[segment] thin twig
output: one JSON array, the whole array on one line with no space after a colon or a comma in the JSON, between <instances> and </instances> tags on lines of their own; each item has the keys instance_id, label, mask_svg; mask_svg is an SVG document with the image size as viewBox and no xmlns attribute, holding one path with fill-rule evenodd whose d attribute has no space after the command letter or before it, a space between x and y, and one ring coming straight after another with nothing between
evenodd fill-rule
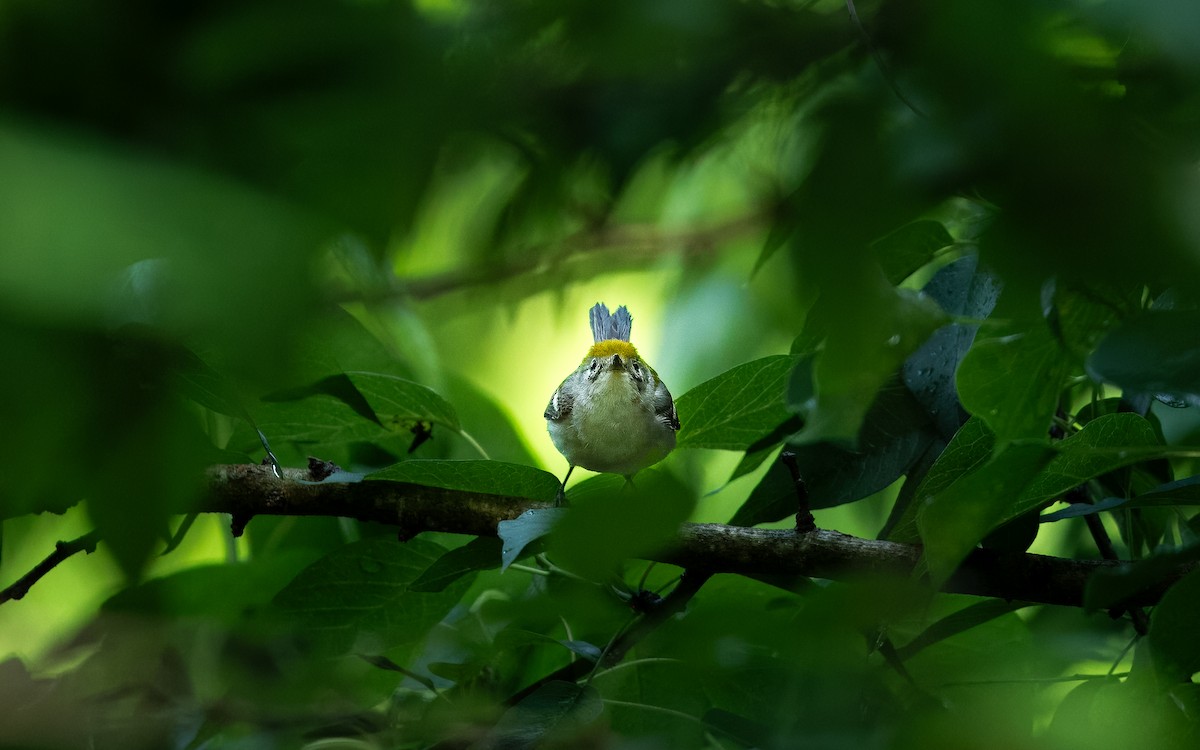
<instances>
[{"instance_id":1,"label":"thin twig","mask_svg":"<svg viewBox=\"0 0 1200 750\"><path fill-rule=\"evenodd\" d=\"M598 669L618 664L634 646L669 619L683 610L713 573L701 570L685 571L677 587L654 608L623 629L609 644L595 665ZM580 660L571 663L540 679L514 694L505 702L509 705L515 705L547 683L557 681L573 682L584 677L594 670L590 662Z\"/></svg>"},{"instance_id":2,"label":"thin twig","mask_svg":"<svg viewBox=\"0 0 1200 750\"><path fill-rule=\"evenodd\" d=\"M801 475L795 452L786 450L781 453L781 459L791 474L795 490L797 501L796 523L795 528L798 533L807 533L813 531L817 528L814 516L811 511L807 487Z\"/></svg>"},{"instance_id":3,"label":"thin twig","mask_svg":"<svg viewBox=\"0 0 1200 750\"><path fill-rule=\"evenodd\" d=\"M98 531L94 530L72 541L60 541L56 543L55 550L28 572L15 582L0 592L0 605L11 600L22 599L37 582L60 564L79 552L85 552L89 554L94 551L100 537Z\"/></svg>"}]
</instances>

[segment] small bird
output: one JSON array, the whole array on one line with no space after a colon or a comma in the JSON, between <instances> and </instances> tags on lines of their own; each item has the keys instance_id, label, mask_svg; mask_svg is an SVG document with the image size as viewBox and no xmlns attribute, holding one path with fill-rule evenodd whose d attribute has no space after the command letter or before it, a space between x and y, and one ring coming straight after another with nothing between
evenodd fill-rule
<instances>
[{"instance_id":1,"label":"small bird","mask_svg":"<svg viewBox=\"0 0 1200 750\"><path fill-rule=\"evenodd\" d=\"M674 449L680 424L671 394L653 369L643 361L630 341L632 318L627 308L621 305L613 315L603 303L597 303L589 312L594 341L579 367L565 379L552 396L544 414L552 441L570 464L559 495L561 502L567 481L576 465L593 471L621 474L630 482L634 474L662 460Z\"/></svg>"}]
</instances>

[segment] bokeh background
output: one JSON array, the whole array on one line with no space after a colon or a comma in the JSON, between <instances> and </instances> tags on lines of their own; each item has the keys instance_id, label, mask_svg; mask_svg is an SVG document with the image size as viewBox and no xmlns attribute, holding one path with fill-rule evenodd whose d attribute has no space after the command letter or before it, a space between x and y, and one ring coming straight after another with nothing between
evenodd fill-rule
<instances>
[{"instance_id":1,"label":"bokeh background","mask_svg":"<svg viewBox=\"0 0 1200 750\"><path fill-rule=\"evenodd\" d=\"M332 369L385 371L427 385L455 404L469 438L436 429L425 457L494 458L565 471L545 432L544 403L588 347L587 309L598 300L632 309L634 342L677 396L744 361L789 351L812 309L824 310L833 340L860 341L907 314L905 304L864 282L862 248L918 217L935 218L950 233L932 261L901 275L903 289L917 290L951 260L976 252L1005 280L1009 316L1036 315L1047 276L1113 286L1133 279L1189 297L1200 283L1200 128L1200 4L1168 0L1085 2L886 0L679 1L259 0L164 3L147 0L0 0L0 365L3 538L0 580L13 581L60 541L97 527L120 543L66 562L22 600L0 607L0 655L37 664L128 582L251 555L250 541L230 539L223 519L203 516L172 555L155 555L208 463L262 459L254 432L234 415L177 403L170 384L185 350L222 375L288 466L315 455L364 471L405 456L408 435L366 449L326 429L303 441L278 397L309 386ZM728 521L768 467L727 483L742 454L681 449L664 466L702 495L693 520ZM1107 669L1124 642L1114 629L1058 612L1044 630L1091 629L1070 647L1064 670ZM821 525L873 538L900 483L865 501L820 512ZM1171 440L1185 445L1200 433L1194 410L1157 407ZM980 714L1000 728L978 747L1004 746L1008 715L1030 709L1016 688L1009 704ZM1083 535L1057 527L1039 536L1032 550L1071 556ZM846 352L847 403L868 402L878 379L855 380L855 350ZM993 646L983 637L944 658L973 659ZM940 736L936 715L906 729L914 738ZM1059 688L1050 686L1036 722L1048 726ZM319 534L358 534L331 521ZM1022 656L1033 661L1054 650L1043 644ZM278 540L301 531L271 526Z\"/></svg>"}]
</instances>

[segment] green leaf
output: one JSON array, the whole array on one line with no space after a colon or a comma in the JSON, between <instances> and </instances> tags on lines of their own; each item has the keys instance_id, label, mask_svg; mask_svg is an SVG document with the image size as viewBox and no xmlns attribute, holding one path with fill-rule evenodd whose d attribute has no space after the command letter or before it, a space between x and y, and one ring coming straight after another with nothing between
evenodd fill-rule
<instances>
[{"instance_id":1,"label":"green leaf","mask_svg":"<svg viewBox=\"0 0 1200 750\"><path fill-rule=\"evenodd\" d=\"M957 388L963 405L967 411L985 420L1001 444L1013 439L1045 437L1058 404L1059 396L1069 369L1069 361L1046 327L1039 322L1022 333L1002 337L977 340L963 359L957 371Z\"/></svg>"},{"instance_id":2,"label":"green leaf","mask_svg":"<svg viewBox=\"0 0 1200 750\"><path fill-rule=\"evenodd\" d=\"M576 498L549 540L549 552L559 565L592 580L606 580L617 566L624 561L659 549L674 538L681 523L685 521L694 507L695 499L690 490L665 472L659 471L639 475L636 486L627 486L617 491L583 499Z\"/></svg>"},{"instance_id":3,"label":"green leaf","mask_svg":"<svg viewBox=\"0 0 1200 750\"><path fill-rule=\"evenodd\" d=\"M500 539L492 537L477 537L461 547L446 552L431 565L409 586L409 590L415 592L442 592L447 586L463 577L478 571L498 567L501 563L502 544Z\"/></svg>"},{"instance_id":4,"label":"green leaf","mask_svg":"<svg viewBox=\"0 0 1200 750\"><path fill-rule=\"evenodd\" d=\"M232 623L244 617L247 611L268 601L296 575L296 571L312 560L312 555L304 552L289 552L246 562L192 567L164 576L148 580L119 592L103 603L103 610L110 612L149 614L179 618L208 618Z\"/></svg>"},{"instance_id":5,"label":"green leaf","mask_svg":"<svg viewBox=\"0 0 1200 750\"><path fill-rule=\"evenodd\" d=\"M953 244L954 240L940 222L926 219L909 223L871 243L871 247L877 258L880 266L889 282L896 285L927 264L937 252Z\"/></svg>"},{"instance_id":6,"label":"green leaf","mask_svg":"<svg viewBox=\"0 0 1200 750\"><path fill-rule=\"evenodd\" d=\"M810 508L825 508L861 499L881 490L896 480L921 456L933 439L928 415L897 377L883 388L869 410L855 451L828 442L790 447L809 495ZM769 469L731 520L730 524L748 526L780 520L796 512L795 486L790 473L781 462ZM789 399L803 396L789 392Z\"/></svg>"},{"instance_id":7,"label":"green leaf","mask_svg":"<svg viewBox=\"0 0 1200 750\"><path fill-rule=\"evenodd\" d=\"M525 511L518 518L499 522L497 532L503 543L501 571L506 569L519 558L526 547L533 542L545 536L560 522L567 512L567 508L539 508Z\"/></svg>"},{"instance_id":8,"label":"green leaf","mask_svg":"<svg viewBox=\"0 0 1200 750\"><path fill-rule=\"evenodd\" d=\"M962 425L968 416L960 403L955 380L957 369L975 339L977 325L953 323L937 329L903 364L904 382L923 406L928 410L942 437L948 440ZM982 319L990 315L997 301L1000 285L993 275L979 268L978 257L968 255L940 269L923 289L923 293L938 303L947 314L973 319Z\"/></svg>"},{"instance_id":9,"label":"green leaf","mask_svg":"<svg viewBox=\"0 0 1200 750\"><path fill-rule=\"evenodd\" d=\"M778 521L796 513L798 509L798 502L795 483L789 470L781 460L777 460L770 467L729 521L730 525L748 527Z\"/></svg>"},{"instance_id":10,"label":"green leaf","mask_svg":"<svg viewBox=\"0 0 1200 750\"><path fill-rule=\"evenodd\" d=\"M902 647L897 648L896 654L902 660L908 660L924 649L940 641L990 621L996 618L1025 607L1030 604L1017 601L989 600L970 605L941 618L933 623Z\"/></svg>"},{"instance_id":11,"label":"green leaf","mask_svg":"<svg viewBox=\"0 0 1200 750\"><path fill-rule=\"evenodd\" d=\"M933 300L909 290L892 288L875 270L859 269L864 276L841 294L821 295L809 316L805 326L823 338L825 346L816 354L813 369L816 398L807 415L806 426L794 439L794 443L826 441L851 443L858 436L867 412L877 393L911 353L923 344L935 330L947 321L947 316Z\"/></svg>"},{"instance_id":12,"label":"green leaf","mask_svg":"<svg viewBox=\"0 0 1200 750\"><path fill-rule=\"evenodd\" d=\"M317 653L332 655L355 651L375 653L416 644L458 601L468 586L465 580L456 581L437 594L411 591L411 584L420 578L446 551L438 545L418 538L402 543L384 537L356 542L337 549L300 572L274 599L276 605L285 612Z\"/></svg>"},{"instance_id":13,"label":"green leaf","mask_svg":"<svg viewBox=\"0 0 1200 750\"><path fill-rule=\"evenodd\" d=\"M985 464L992 455L995 445L995 437L981 419L972 416L959 430L936 460L913 494L914 500L905 510L888 535L889 540L913 543L920 539L917 523L917 516L924 500L940 493L960 478L971 473Z\"/></svg>"},{"instance_id":14,"label":"green leaf","mask_svg":"<svg viewBox=\"0 0 1200 750\"><path fill-rule=\"evenodd\" d=\"M178 385L183 394L205 407L219 413L247 420L253 424L249 414L231 383L194 353L184 347L180 346L175 349L175 355L173 359L174 371Z\"/></svg>"},{"instance_id":15,"label":"green leaf","mask_svg":"<svg viewBox=\"0 0 1200 750\"><path fill-rule=\"evenodd\" d=\"M493 730L489 746L509 750L522 750L546 745L562 747L574 746L572 740L601 716L603 705L599 695L593 687L562 681L553 681L543 685L504 714Z\"/></svg>"},{"instance_id":16,"label":"green leaf","mask_svg":"<svg viewBox=\"0 0 1200 750\"><path fill-rule=\"evenodd\" d=\"M1168 590L1159 604L1154 608L1148 638L1150 647L1156 664L1165 677L1164 682L1187 681L1200 670L1200 640L1197 636L1197 628L1200 621L1200 570L1194 570L1185 576Z\"/></svg>"},{"instance_id":17,"label":"green leaf","mask_svg":"<svg viewBox=\"0 0 1200 750\"><path fill-rule=\"evenodd\" d=\"M1162 447L1152 425L1141 416L1129 412L1103 415L1090 422L1079 432L1056 444L1057 455L1029 485L1014 504L1005 520L1035 509L1047 502L1097 476L1146 459L1160 457Z\"/></svg>"},{"instance_id":18,"label":"green leaf","mask_svg":"<svg viewBox=\"0 0 1200 750\"><path fill-rule=\"evenodd\" d=\"M557 494L561 482L553 475L534 467L489 460L454 460L412 459L397 463L367 475L367 480L384 480L488 494L551 501Z\"/></svg>"},{"instance_id":19,"label":"green leaf","mask_svg":"<svg viewBox=\"0 0 1200 750\"><path fill-rule=\"evenodd\" d=\"M677 400L676 406L682 427L678 435L678 446L685 447L733 450L744 450L792 417L783 400L789 374L796 362L796 358L784 355L775 355L745 363L694 387Z\"/></svg>"},{"instance_id":20,"label":"green leaf","mask_svg":"<svg viewBox=\"0 0 1200 750\"><path fill-rule=\"evenodd\" d=\"M433 390L414 382L387 374L356 371L346 373L357 390L361 393L383 425L394 431L408 430L416 422L427 422L442 425L458 433L461 429L457 415L452 406Z\"/></svg>"},{"instance_id":21,"label":"green leaf","mask_svg":"<svg viewBox=\"0 0 1200 750\"><path fill-rule=\"evenodd\" d=\"M956 480L944 490L934 495L917 496L921 507L918 516L918 524L932 584L939 587L967 555L993 528L1014 515L1011 510L1024 489L1052 458L1053 453L1047 445L1039 443L1013 443L982 467Z\"/></svg>"},{"instance_id":22,"label":"green leaf","mask_svg":"<svg viewBox=\"0 0 1200 750\"><path fill-rule=\"evenodd\" d=\"M1200 310L1162 310L1147 312L1120 325L1105 336L1085 363L1089 374L1097 380L1115 384L1128 391L1200 396L1200 344L1196 335L1200 328Z\"/></svg>"},{"instance_id":23,"label":"green leaf","mask_svg":"<svg viewBox=\"0 0 1200 750\"><path fill-rule=\"evenodd\" d=\"M329 395L317 394L298 400L262 402L255 407L258 427L272 443L285 442L304 444L325 444L380 440L389 434L372 415L365 416L341 399ZM258 435L247 425L236 433L235 444L253 452L259 444Z\"/></svg>"},{"instance_id":24,"label":"green leaf","mask_svg":"<svg viewBox=\"0 0 1200 750\"><path fill-rule=\"evenodd\" d=\"M824 442L797 446L793 449L801 475L809 492L811 508L824 508L858 500L882 490L901 477L923 453L934 438L929 415L899 378L895 377L884 385L873 401L866 415L854 449Z\"/></svg>"}]
</instances>

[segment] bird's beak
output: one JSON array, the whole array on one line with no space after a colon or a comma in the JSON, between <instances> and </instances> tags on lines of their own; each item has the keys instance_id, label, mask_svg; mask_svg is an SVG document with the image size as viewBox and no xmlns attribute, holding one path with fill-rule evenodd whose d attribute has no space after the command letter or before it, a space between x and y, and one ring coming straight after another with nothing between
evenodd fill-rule
<instances>
[{"instance_id":1,"label":"bird's beak","mask_svg":"<svg viewBox=\"0 0 1200 750\"><path fill-rule=\"evenodd\" d=\"M619 354L614 354L612 358L611 366L613 370L621 369L622 365L622 360Z\"/></svg>"}]
</instances>

